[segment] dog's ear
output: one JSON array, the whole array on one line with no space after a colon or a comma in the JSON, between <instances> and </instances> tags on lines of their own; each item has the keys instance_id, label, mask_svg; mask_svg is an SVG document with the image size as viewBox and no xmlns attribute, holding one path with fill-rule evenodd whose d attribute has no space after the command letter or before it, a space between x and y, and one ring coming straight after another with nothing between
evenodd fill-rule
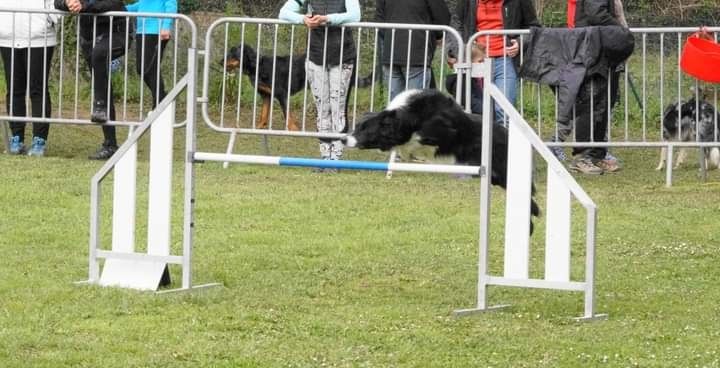
<instances>
[{"instance_id":1,"label":"dog's ear","mask_svg":"<svg viewBox=\"0 0 720 368\"><path fill-rule=\"evenodd\" d=\"M677 107L677 103L673 103L673 104L668 105L665 109L663 113L663 120L666 121L674 117L677 117L677 112L678 114Z\"/></svg>"}]
</instances>

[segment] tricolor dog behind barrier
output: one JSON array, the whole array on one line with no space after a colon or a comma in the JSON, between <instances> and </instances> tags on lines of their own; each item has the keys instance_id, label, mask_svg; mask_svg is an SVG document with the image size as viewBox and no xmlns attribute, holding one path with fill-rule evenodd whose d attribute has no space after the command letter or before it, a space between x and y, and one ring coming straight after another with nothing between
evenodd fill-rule
<instances>
[{"instance_id":1,"label":"tricolor dog behind barrier","mask_svg":"<svg viewBox=\"0 0 720 368\"><path fill-rule=\"evenodd\" d=\"M704 99L698 100L693 96L691 99L679 103L675 103L667 106L663 114L663 138L668 141L689 142L717 142L720 147L720 117L717 113L715 107ZM710 148L702 148L707 168L720 168L720 150L717 146ZM675 162L676 169L687 159L687 151L685 147L681 147ZM660 154L660 159L656 171L664 168L667 155L667 149L663 147Z\"/></svg>"},{"instance_id":2,"label":"tricolor dog behind barrier","mask_svg":"<svg viewBox=\"0 0 720 368\"><path fill-rule=\"evenodd\" d=\"M227 72L233 72L241 68L241 72L249 77L251 83L263 99L261 113L257 128L264 129L268 126L272 95L278 101L288 123L287 129L293 131L301 130L297 120L288 108L288 97L304 89L306 82L306 71L305 67L306 53L292 56L286 55L259 55L255 49L246 44L241 44L230 49L225 56L225 60L219 62L225 65ZM358 87L362 88L372 85L372 75L358 79ZM346 111L349 105L349 100L355 81L355 68L350 82L350 89L346 95Z\"/></svg>"},{"instance_id":3,"label":"tricolor dog behind barrier","mask_svg":"<svg viewBox=\"0 0 720 368\"><path fill-rule=\"evenodd\" d=\"M378 149L387 151L406 143L417 135L421 144L436 147L435 155L453 156L458 164L481 165L482 137L482 116L464 112L453 98L437 90L409 90L398 95L383 111L365 114L355 129L346 139L347 146L365 149ZM506 188L507 176L508 133L505 127L498 125L493 125L491 183ZM533 198L530 210L532 215L539 216L540 210ZM531 221L531 234L534 227ZM533 185L533 196L535 190Z\"/></svg>"}]
</instances>

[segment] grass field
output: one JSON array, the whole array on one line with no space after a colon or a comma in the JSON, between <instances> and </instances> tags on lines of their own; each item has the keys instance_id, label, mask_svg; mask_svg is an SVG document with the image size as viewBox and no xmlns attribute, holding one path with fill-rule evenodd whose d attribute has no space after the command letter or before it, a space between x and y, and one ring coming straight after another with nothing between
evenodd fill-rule
<instances>
[{"instance_id":1,"label":"grass field","mask_svg":"<svg viewBox=\"0 0 720 368\"><path fill-rule=\"evenodd\" d=\"M101 164L84 159L100 140L99 129L53 126L48 157L41 159L0 155L0 367L597 367L720 367L719 246L720 172L711 172L707 184L698 181L696 160L676 172L674 187L664 188L664 173L655 171L657 150L632 149L614 151L624 160L625 170L613 175L577 178L599 207L596 276L598 312L610 314L608 321L585 324L570 319L582 314L582 295L564 292L490 288L490 303L512 303L511 309L463 318L451 317L453 309L474 307L477 263L478 182L441 175L396 174L389 182L381 173L347 172L327 176L306 170L234 165L225 170L217 163L198 164L194 276L195 283L220 282L225 286L196 293L163 295L72 284L87 277L89 181ZM270 140L273 152L315 156L314 140ZM173 236L173 248L181 247L181 164L177 160ZM543 218L533 240L533 274L540 272L544 239ZM225 137L201 131L200 149L222 151ZM501 220L494 220L492 254L500 255ZM259 153L261 145L257 139L242 139L241 151ZM382 153L348 152L350 159L383 159ZM138 244L143 244L144 210L139 208ZM502 192L496 190L493 214L502 214ZM141 152L140 178L146 178L147 156ZM501 257L494 257L490 269L501 270ZM582 252L573 253L573 265L582 263ZM544 182L539 182L540 201L544 203ZM105 246L109 243L109 230L102 233ZM172 269L175 285L179 279L179 269ZM180 131L175 141L184 141Z\"/></svg>"}]
</instances>

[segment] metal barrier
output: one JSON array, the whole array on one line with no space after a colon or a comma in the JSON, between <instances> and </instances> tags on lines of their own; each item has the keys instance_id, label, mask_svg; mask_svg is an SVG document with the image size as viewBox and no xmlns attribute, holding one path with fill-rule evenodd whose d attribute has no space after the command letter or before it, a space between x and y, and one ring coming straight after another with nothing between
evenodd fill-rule
<instances>
[{"instance_id":1,"label":"metal barrier","mask_svg":"<svg viewBox=\"0 0 720 368\"><path fill-rule=\"evenodd\" d=\"M670 186L672 182L672 152L675 147L692 147L703 148L720 146L720 127L717 113L712 124L713 135L706 137L695 136L692 140L683 140L678 130L677 137L666 138L663 134L664 112L669 105L683 103L693 98L697 101L704 99L714 106L718 106L718 86L710 85L703 87L708 96L704 97L701 89L702 83L680 71L679 61L685 38L692 33L699 32L699 28L630 28L631 32L635 34L636 42L634 54L624 63L622 79L619 86L622 97L609 115L607 142L575 142L576 121L573 121L571 140L564 142L553 142L552 137L557 134L557 97L550 88L545 88L533 82L520 80L517 106L522 116L529 121L539 135L545 138L547 145L551 147L616 147L667 148L666 184ZM522 46L529 31L525 30L480 31L471 38L476 39L493 35L518 35ZM694 116L696 132L701 132L699 110ZM713 33L716 41L720 27L709 27L708 31ZM704 178L705 162L701 158L700 163ZM607 111L611 111L612 103L608 97ZM521 47L520 60L524 58Z\"/></svg>"},{"instance_id":2,"label":"metal barrier","mask_svg":"<svg viewBox=\"0 0 720 368\"><path fill-rule=\"evenodd\" d=\"M144 47L147 36L132 32L137 21L142 25L150 18L173 19L172 36L163 53L163 59L158 68L156 78L164 80L168 91L176 86L181 76L188 73L185 49L196 47L194 38L195 26L190 18L181 14L111 12L100 14L71 14L52 9L0 8L0 13L10 17L12 22L27 19L29 28L37 20L30 15L39 15L44 23L53 18L55 33L58 38L56 46L47 46L53 41L46 37L42 59L44 76L42 90L49 90L48 94L41 97L42 108L39 114L18 114L8 111L1 113L0 120L8 122L96 125L90 121L94 93L103 93L115 100L116 118L106 122L106 126L137 126L143 121L162 96L149 90L138 75L146 75L144 63L138 64L138 60L145 60L159 55L144 55L145 48L140 46L140 55L131 50L131 42ZM107 58L107 71L116 70L107 74L107 89L101 92L92 87L95 80L95 69L81 64L91 64L90 53L81 51L94 49L97 36L98 19L109 20L108 47L114 57ZM17 96L9 91L14 88L15 53L11 53L10 62L5 67L10 69L10 81L7 95L0 96L3 102L12 106ZM83 21L92 28L90 45L83 44L80 25ZM22 98L29 99L34 91L28 74ZM125 29L121 34L114 34L113 23ZM6 148L10 134L5 126L4 132ZM26 61L28 69L33 62L30 54ZM13 35L13 43L22 41ZM153 95L157 96L155 101L151 100ZM16 49L28 49L24 46ZM136 70L130 70L134 65Z\"/></svg>"},{"instance_id":3,"label":"metal barrier","mask_svg":"<svg viewBox=\"0 0 720 368\"><path fill-rule=\"evenodd\" d=\"M309 120L310 105L315 106L315 111L323 107L308 103L308 81L305 71L310 36L306 28L275 19L241 18L221 18L212 23L206 34L206 61L203 74L202 114L206 123L214 130L230 134L226 153L233 153L237 134L249 134L269 136L313 137L331 139L342 137L345 133L319 132L314 123ZM390 94L381 82L390 85L390 76L381 72L379 66L385 63L379 52L384 37L389 38L392 46L387 64L397 64L400 57L392 53L396 46L395 38L401 33L407 32L407 54L405 67L409 69L409 46L415 36L425 40L423 78L444 87L447 72L444 52L432 52L428 45L436 38L440 51L444 49L449 37L458 43L461 36L453 29L446 26L378 23L347 23L340 28L355 31L354 75L351 83L354 87L348 91L345 107L346 130L353 130L360 112L373 111L389 102ZM323 68L331 56L326 45L323 54ZM302 113L301 119L294 118L292 111L296 109ZM439 74L426 75L430 67ZM281 114L285 118L281 121L273 118ZM345 50L341 48L338 55L343 58ZM279 50L289 50L280 55ZM219 86L219 90L214 90L212 86ZM267 139L264 150L268 151ZM220 98L212 98L214 93Z\"/></svg>"}]
</instances>

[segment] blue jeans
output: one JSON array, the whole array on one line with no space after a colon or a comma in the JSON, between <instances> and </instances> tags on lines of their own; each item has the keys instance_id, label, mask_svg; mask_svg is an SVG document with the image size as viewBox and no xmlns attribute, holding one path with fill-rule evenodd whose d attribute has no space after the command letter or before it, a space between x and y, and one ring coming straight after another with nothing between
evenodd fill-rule
<instances>
[{"instance_id":1,"label":"blue jeans","mask_svg":"<svg viewBox=\"0 0 720 368\"><path fill-rule=\"evenodd\" d=\"M406 89L406 77L407 79L407 89L422 89L429 88L432 76L430 67L424 68L420 66L407 68L399 66L393 66L390 78L390 100L394 99L395 97ZM383 70L386 82L390 73L390 69L389 65L384 65Z\"/></svg>"},{"instance_id":2,"label":"blue jeans","mask_svg":"<svg viewBox=\"0 0 720 368\"><path fill-rule=\"evenodd\" d=\"M493 82L503 93L510 102L515 106L517 94L517 73L513 62L513 58L507 57L497 57L492 59L493 70L492 71ZM473 113L482 114L482 108L483 90L477 83L473 83L471 90L471 109ZM507 126L505 115L498 105L494 103L495 122L502 125Z\"/></svg>"}]
</instances>

